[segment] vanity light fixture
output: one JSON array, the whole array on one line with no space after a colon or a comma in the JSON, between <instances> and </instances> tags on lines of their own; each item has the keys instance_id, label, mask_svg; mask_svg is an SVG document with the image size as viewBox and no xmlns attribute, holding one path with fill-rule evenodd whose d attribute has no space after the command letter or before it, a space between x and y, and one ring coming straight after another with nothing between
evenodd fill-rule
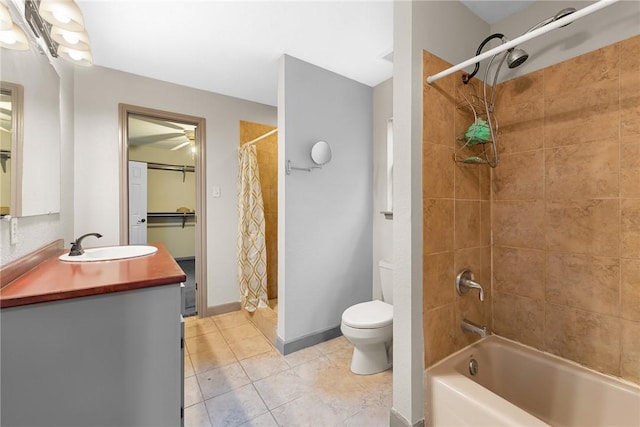
<instances>
[{"instance_id":1,"label":"vanity light fixture","mask_svg":"<svg viewBox=\"0 0 640 427\"><path fill-rule=\"evenodd\" d=\"M29 44L26 36L23 30L13 22L9 11L4 4L0 3L0 47L15 50L29 50Z\"/></svg>"},{"instance_id":2,"label":"vanity light fixture","mask_svg":"<svg viewBox=\"0 0 640 427\"><path fill-rule=\"evenodd\" d=\"M82 14L77 4L72 0L40 0L38 11L40 16L46 21L52 25L71 31L79 32L85 30Z\"/></svg>"},{"instance_id":3,"label":"vanity light fixture","mask_svg":"<svg viewBox=\"0 0 640 427\"><path fill-rule=\"evenodd\" d=\"M4 4L0 3L0 31L3 31L11 29L13 22L11 18L10 14L8 10Z\"/></svg>"},{"instance_id":4,"label":"vanity light fixture","mask_svg":"<svg viewBox=\"0 0 640 427\"><path fill-rule=\"evenodd\" d=\"M86 51L90 50L90 42L87 34L84 30L80 32L70 31L55 25L51 27L51 38L61 46L65 46L71 49L79 51Z\"/></svg>"},{"instance_id":5,"label":"vanity light fixture","mask_svg":"<svg viewBox=\"0 0 640 427\"><path fill-rule=\"evenodd\" d=\"M25 16L35 35L42 39L52 57L60 57L77 65L88 66L92 65L92 56L90 50L90 44L88 35L85 30L82 14L76 3L72 0L25 0Z\"/></svg>"},{"instance_id":6,"label":"vanity light fixture","mask_svg":"<svg viewBox=\"0 0 640 427\"><path fill-rule=\"evenodd\" d=\"M1 47L13 50L29 50L30 48L28 41L25 34L19 26L13 24L11 28L7 30L0 30L0 47Z\"/></svg>"}]
</instances>

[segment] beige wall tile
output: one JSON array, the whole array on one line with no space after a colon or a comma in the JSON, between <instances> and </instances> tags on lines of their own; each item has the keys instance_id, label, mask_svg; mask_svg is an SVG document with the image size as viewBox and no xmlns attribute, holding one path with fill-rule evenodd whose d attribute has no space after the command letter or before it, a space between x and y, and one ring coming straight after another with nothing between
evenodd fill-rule
<instances>
[{"instance_id":1,"label":"beige wall tile","mask_svg":"<svg viewBox=\"0 0 640 427\"><path fill-rule=\"evenodd\" d=\"M640 198L640 137L627 137L621 139L620 150L620 197L627 197Z\"/></svg>"},{"instance_id":2,"label":"beige wall tile","mask_svg":"<svg viewBox=\"0 0 640 427\"><path fill-rule=\"evenodd\" d=\"M545 147L549 147L582 143L618 137L619 129L619 81L615 80L606 80L589 86L589 91L581 88L545 97L545 116L544 139Z\"/></svg>"},{"instance_id":3,"label":"beige wall tile","mask_svg":"<svg viewBox=\"0 0 640 427\"><path fill-rule=\"evenodd\" d=\"M453 148L435 144L423 143L423 197L428 198L454 198L454 165L453 156L454 152Z\"/></svg>"},{"instance_id":4,"label":"beige wall tile","mask_svg":"<svg viewBox=\"0 0 640 427\"><path fill-rule=\"evenodd\" d=\"M513 339L528 345L541 349L544 341L544 328L545 306L543 301L522 297L515 295L498 292L494 292L493 297L493 324L494 332L507 338Z\"/></svg>"},{"instance_id":5,"label":"beige wall tile","mask_svg":"<svg viewBox=\"0 0 640 427\"><path fill-rule=\"evenodd\" d=\"M424 254L428 254L440 252L451 251L454 249L454 200L426 199L423 202L423 211L424 221L423 225L424 241Z\"/></svg>"},{"instance_id":6,"label":"beige wall tile","mask_svg":"<svg viewBox=\"0 0 640 427\"><path fill-rule=\"evenodd\" d=\"M619 56L620 54L619 66L621 75L628 74L640 73L640 35L632 37L619 43Z\"/></svg>"},{"instance_id":7,"label":"beige wall tile","mask_svg":"<svg viewBox=\"0 0 640 427\"><path fill-rule=\"evenodd\" d=\"M455 239L455 249L478 247L480 244L480 201L475 201L455 200L455 227L454 231Z\"/></svg>"},{"instance_id":8,"label":"beige wall tile","mask_svg":"<svg viewBox=\"0 0 640 427\"><path fill-rule=\"evenodd\" d=\"M492 183L494 200L523 200L542 199L544 196L544 167L543 163L544 157L542 150L536 150L502 156L499 166L494 170Z\"/></svg>"},{"instance_id":9,"label":"beige wall tile","mask_svg":"<svg viewBox=\"0 0 640 427\"><path fill-rule=\"evenodd\" d=\"M545 349L555 354L586 365L601 372L619 375L621 328L618 319L603 315L547 303L545 321Z\"/></svg>"},{"instance_id":10,"label":"beige wall tile","mask_svg":"<svg viewBox=\"0 0 640 427\"><path fill-rule=\"evenodd\" d=\"M509 80L500 84L496 97L495 103L498 107L508 105L528 103L531 99L538 99L543 97L544 93L544 70L538 70L525 75L518 78Z\"/></svg>"},{"instance_id":11,"label":"beige wall tile","mask_svg":"<svg viewBox=\"0 0 640 427\"><path fill-rule=\"evenodd\" d=\"M479 167L480 189L480 199L484 201L490 201L491 197L491 176L493 168L485 166Z\"/></svg>"},{"instance_id":12,"label":"beige wall tile","mask_svg":"<svg viewBox=\"0 0 640 427\"><path fill-rule=\"evenodd\" d=\"M424 318L425 367L428 367L452 353L455 352L455 321L454 304L449 304L435 309L425 311Z\"/></svg>"},{"instance_id":13,"label":"beige wall tile","mask_svg":"<svg viewBox=\"0 0 640 427\"><path fill-rule=\"evenodd\" d=\"M559 63L544 69L544 91L545 97L552 96L558 94L562 95L571 90L584 90L584 88L598 82L616 80L619 75L618 61L619 57L619 46L614 44Z\"/></svg>"},{"instance_id":14,"label":"beige wall tile","mask_svg":"<svg viewBox=\"0 0 640 427\"><path fill-rule=\"evenodd\" d=\"M491 205L489 201L480 201L480 246L491 246Z\"/></svg>"},{"instance_id":15,"label":"beige wall tile","mask_svg":"<svg viewBox=\"0 0 640 427\"><path fill-rule=\"evenodd\" d=\"M425 84L423 88L423 141L450 146L454 146L454 124L453 119L455 104L453 93L454 76L450 75L435 82L431 85ZM424 79L433 70L449 68L449 65L444 61L435 56L425 52L423 56L423 73L427 73Z\"/></svg>"},{"instance_id":16,"label":"beige wall tile","mask_svg":"<svg viewBox=\"0 0 640 427\"><path fill-rule=\"evenodd\" d=\"M621 136L640 135L640 73L634 74L626 74L620 76L620 132Z\"/></svg>"},{"instance_id":17,"label":"beige wall tile","mask_svg":"<svg viewBox=\"0 0 640 427\"><path fill-rule=\"evenodd\" d=\"M627 321L622 321L622 345L620 375L627 380L640 384L640 323Z\"/></svg>"},{"instance_id":18,"label":"beige wall tile","mask_svg":"<svg viewBox=\"0 0 640 427\"><path fill-rule=\"evenodd\" d=\"M492 226L494 241L496 245L521 247L543 249L546 247L544 229L545 206L543 200L537 200L533 201L494 201L492 207Z\"/></svg>"},{"instance_id":19,"label":"beige wall tile","mask_svg":"<svg viewBox=\"0 0 640 427\"><path fill-rule=\"evenodd\" d=\"M617 199L595 199L593 200L554 200L546 202L546 233L548 249L555 251L564 251L614 257L619 256L620 226L618 220L620 207Z\"/></svg>"},{"instance_id":20,"label":"beige wall tile","mask_svg":"<svg viewBox=\"0 0 640 427\"><path fill-rule=\"evenodd\" d=\"M497 114L499 121L498 151L501 156L518 152L539 149L543 147L544 129L544 99L541 97L536 97L518 104L507 102L503 104L497 104Z\"/></svg>"},{"instance_id":21,"label":"beige wall tile","mask_svg":"<svg viewBox=\"0 0 640 427\"><path fill-rule=\"evenodd\" d=\"M545 150L545 167L546 197L552 199L569 199L617 197L619 193L619 171L620 147L617 138L608 140L558 147L551 149Z\"/></svg>"},{"instance_id":22,"label":"beige wall tile","mask_svg":"<svg viewBox=\"0 0 640 427\"><path fill-rule=\"evenodd\" d=\"M621 256L624 258L640 258L640 199L621 199L620 203L621 209Z\"/></svg>"},{"instance_id":23,"label":"beige wall tile","mask_svg":"<svg viewBox=\"0 0 640 427\"><path fill-rule=\"evenodd\" d=\"M545 295L544 286L545 256L545 252L540 250L508 247L500 246L495 245L493 249L493 285L495 290L499 292L514 294L531 298L543 300Z\"/></svg>"},{"instance_id":24,"label":"beige wall tile","mask_svg":"<svg viewBox=\"0 0 640 427\"><path fill-rule=\"evenodd\" d=\"M555 252L548 252L546 266L546 297L548 302L569 306L599 313L617 316L619 312L619 306L620 262L619 258L594 257L589 255Z\"/></svg>"},{"instance_id":25,"label":"beige wall tile","mask_svg":"<svg viewBox=\"0 0 640 427\"><path fill-rule=\"evenodd\" d=\"M640 260L621 259L621 318L640 322ZM638 339L640 342L640 335Z\"/></svg>"},{"instance_id":26,"label":"beige wall tile","mask_svg":"<svg viewBox=\"0 0 640 427\"><path fill-rule=\"evenodd\" d=\"M462 199L475 200L479 200L480 196L480 182L479 173L481 168L485 168L489 166L471 164L467 164L459 162L454 162L455 180L455 198L458 200Z\"/></svg>"},{"instance_id":27,"label":"beige wall tile","mask_svg":"<svg viewBox=\"0 0 640 427\"><path fill-rule=\"evenodd\" d=\"M423 269L423 279L424 283L423 290L423 306L425 310L453 303L456 296L453 283L454 273L454 252L441 252L443 253L432 254L424 256Z\"/></svg>"}]
</instances>

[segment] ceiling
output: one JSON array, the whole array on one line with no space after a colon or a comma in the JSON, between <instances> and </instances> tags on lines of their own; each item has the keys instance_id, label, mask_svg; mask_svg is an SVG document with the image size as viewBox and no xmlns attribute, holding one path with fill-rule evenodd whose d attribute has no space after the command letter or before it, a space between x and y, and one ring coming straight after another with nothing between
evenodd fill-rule
<instances>
[{"instance_id":1,"label":"ceiling","mask_svg":"<svg viewBox=\"0 0 640 427\"><path fill-rule=\"evenodd\" d=\"M287 54L373 87L392 76L392 63L386 58L393 50L393 4L392 0L291 1L147 0L109 1L77 0L85 19L85 24L91 40L94 64L182 85L275 106L277 101L278 63L282 55ZM462 2L488 23L495 22L529 3L520 1L467 1Z\"/></svg>"}]
</instances>

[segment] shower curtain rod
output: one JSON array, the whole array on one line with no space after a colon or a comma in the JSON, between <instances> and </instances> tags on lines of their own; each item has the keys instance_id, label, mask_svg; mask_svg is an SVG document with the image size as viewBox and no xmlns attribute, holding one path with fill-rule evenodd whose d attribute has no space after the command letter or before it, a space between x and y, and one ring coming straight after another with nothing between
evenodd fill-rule
<instances>
[{"instance_id":1,"label":"shower curtain rod","mask_svg":"<svg viewBox=\"0 0 640 427\"><path fill-rule=\"evenodd\" d=\"M251 145L269 136L270 136L278 131L278 129L276 128L244 144L242 145Z\"/></svg>"},{"instance_id":2,"label":"shower curtain rod","mask_svg":"<svg viewBox=\"0 0 640 427\"><path fill-rule=\"evenodd\" d=\"M449 68L434 75L428 76L426 82L430 84L437 80L490 57L494 55L505 51L548 32L552 30L568 24L574 21L615 3L620 0L599 0L599 1L562 18L552 22L537 29L526 33L518 37L492 49Z\"/></svg>"}]
</instances>

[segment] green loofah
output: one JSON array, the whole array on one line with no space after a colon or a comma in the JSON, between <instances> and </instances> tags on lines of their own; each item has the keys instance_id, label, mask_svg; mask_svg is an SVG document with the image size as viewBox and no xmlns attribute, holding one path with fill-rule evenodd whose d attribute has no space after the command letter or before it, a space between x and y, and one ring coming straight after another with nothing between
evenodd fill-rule
<instances>
[{"instance_id":1,"label":"green loofah","mask_svg":"<svg viewBox=\"0 0 640 427\"><path fill-rule=\"evenodd\" d=\"M491 131L489 127L487 122L482 119L478 118L468 129L468 131L464 134L467 139L467 145L472 146L480 143L484 143L490 141L491 137Z\"/></svg>"}]
</instances>

